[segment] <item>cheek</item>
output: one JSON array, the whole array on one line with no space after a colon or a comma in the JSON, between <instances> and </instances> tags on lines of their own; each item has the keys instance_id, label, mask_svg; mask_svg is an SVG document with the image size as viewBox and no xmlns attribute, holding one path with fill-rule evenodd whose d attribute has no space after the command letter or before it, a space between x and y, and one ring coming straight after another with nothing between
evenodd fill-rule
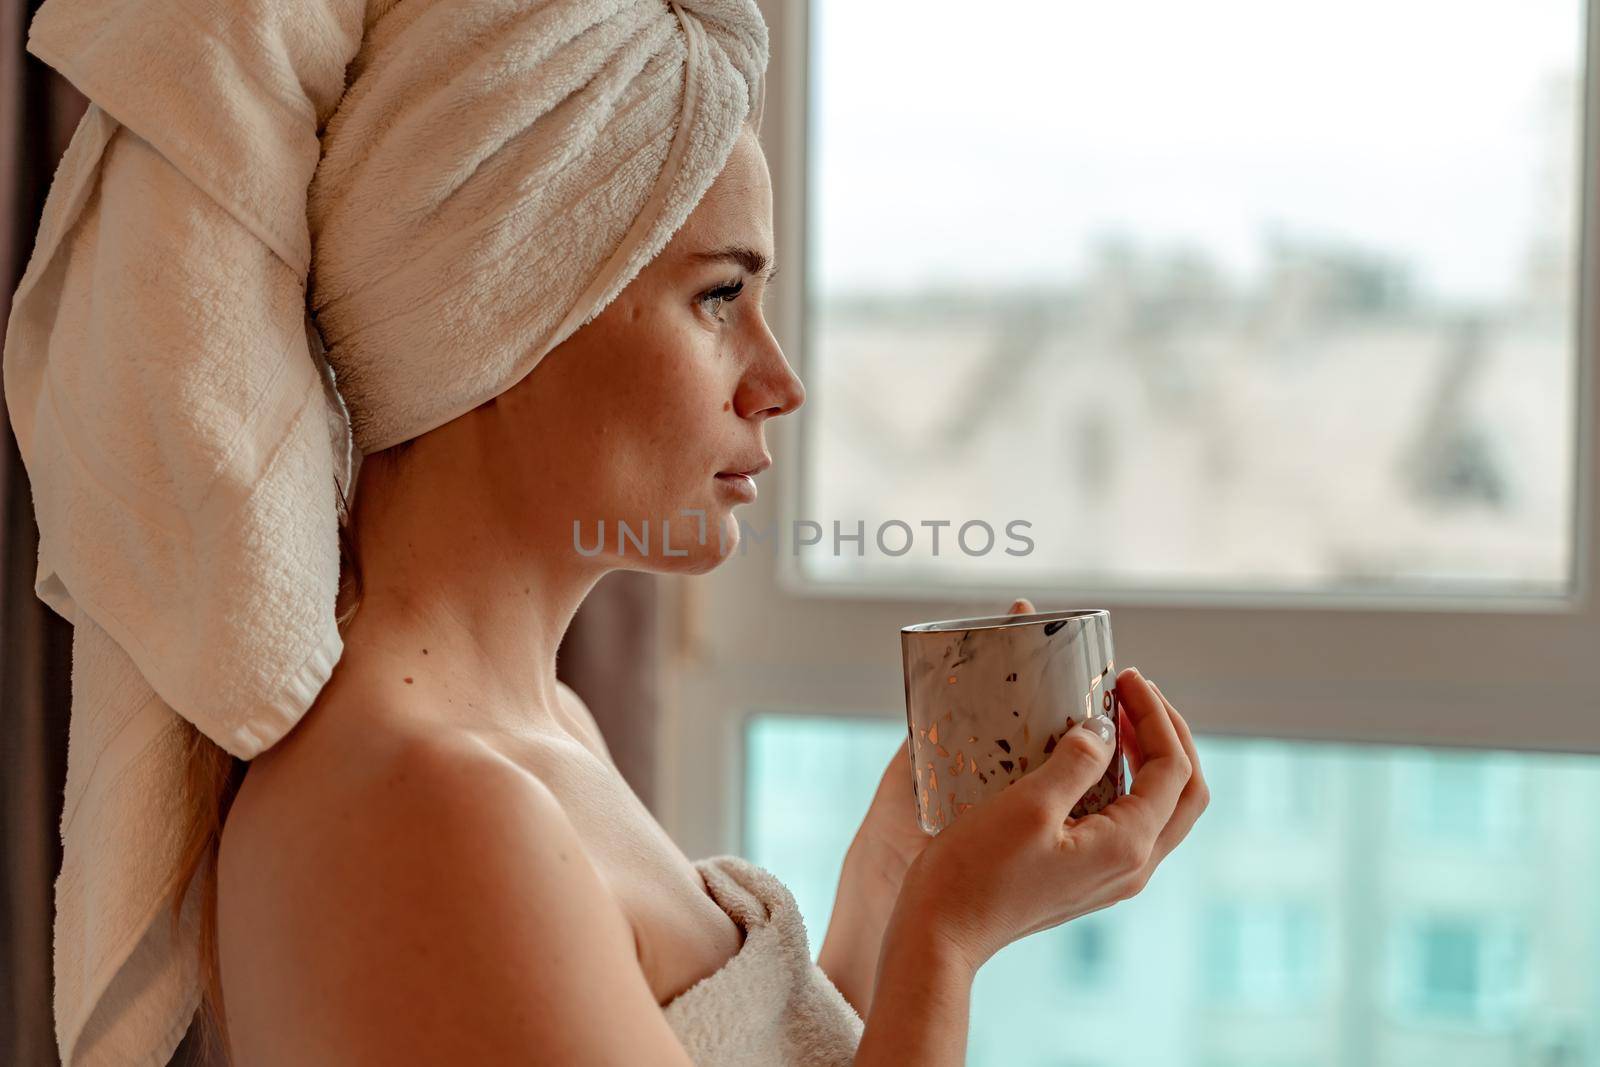
<instances>
[{"instance_id":1,"label":"cheek","mask_svg":"<svg viewBox=\"0 0 1600 1067\"><path fill-rule=\"evenodd\" d=\"M608 446L619 465L618 473L631 495L678 498L715 463L731 458L721 455L729 434L721 421L732 407L733 382L728 377L730 362L712 351L647 345L642 358L619 370Z\"/></svg>"},{"instance_id":2,"label":"cheek","mask_svg":"<svg viewBox=\"0 0 1600 1067\"><path fill-rule=\"evenodd\" d=\"M737 374L732 358L719 352L708 341L696 345L657 350L649 366L640 370L640 376L663 422L673 424L680 435L692 430L691 436L712 437L718 432L717 415L732 410Z\"/></svg>"},{"instance_id":3,"label":"cheek","mask_svg":"<svg viewBox=\"0 0 1600 1067\"><path fill-rule=\"evenodd\" d=\"M727 413L733 411L739 372L735 356L720 349L723 338L673 312L664 300L644 299L608 321L603 341L585 355L605 359L607 366L596 378L607 400L605 449L614 463L611 474L631 499L677 498L694 487L705 471L724 461L729 435Z\"/></svg>"}]
</instances>

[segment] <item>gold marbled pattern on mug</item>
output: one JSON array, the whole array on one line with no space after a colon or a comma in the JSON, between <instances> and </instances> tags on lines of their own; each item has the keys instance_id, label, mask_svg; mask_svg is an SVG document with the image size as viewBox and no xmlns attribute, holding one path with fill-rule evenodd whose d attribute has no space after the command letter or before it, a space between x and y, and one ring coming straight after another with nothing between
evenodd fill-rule
<instances>
[{"instance_id":1,"label":"gold marbled pattern on mug","mask_svg":"<svg viewBox=\"0 0 1600 1067\"><path fill-rule=\"evenodd\" d=\"M1098 613L1058 619L1048 615L1016 617L1017 621L962 630L902 630L906 702L919 822L926 833L935 834L964 811L1042 764L1066 731L1089 715L1099 711L1118 721L1114 683L1116 672L1108 616ZM1071 810L1076 818L1100 810L1125 791L1119 735L1111 764L1102 778Z\"/></svg>"}]
</instances>

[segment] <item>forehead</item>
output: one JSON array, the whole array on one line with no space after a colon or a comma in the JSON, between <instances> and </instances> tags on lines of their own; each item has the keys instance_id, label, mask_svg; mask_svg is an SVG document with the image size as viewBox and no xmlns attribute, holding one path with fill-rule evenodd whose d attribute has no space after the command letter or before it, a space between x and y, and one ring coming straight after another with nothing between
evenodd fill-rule
<instances>
[{"instance_id":1,"label":"forehead","mask_svg":"<svg viewBox=\"0 0 1600 1067\"><path fill-rule=\"evenodd\" d=\"M669 244L667 251L680 259L696 252L732 245L742 245L764 253L769 259L773 256L771 182L764 155L755 136L747 131L736 143L727 163Z\"/></svg>"}]
</instances>

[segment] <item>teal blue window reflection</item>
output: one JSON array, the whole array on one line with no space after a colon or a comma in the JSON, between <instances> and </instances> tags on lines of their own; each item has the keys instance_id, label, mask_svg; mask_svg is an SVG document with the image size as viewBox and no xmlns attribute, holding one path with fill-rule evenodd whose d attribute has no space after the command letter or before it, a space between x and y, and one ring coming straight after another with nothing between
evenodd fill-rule
<instances>
[{"instance_id":1,"label":"teal blue window reflection","mask_svg":"<svg viewBox=\"0 0 1600 1067\"><path fill-rule=\"evenodd\" d=\"M968 1062L976 1067L1283 1067L1600 1067L1600 758L1199 737L1197 741L1214 796L1210 812L1137 898L1014 944L984 966L975 984ZM743 853L782 877L796 894L816 952L825 929L845 850L904 728L897 720L761 713L747 724Z\"/></svg>"}]
</instances>

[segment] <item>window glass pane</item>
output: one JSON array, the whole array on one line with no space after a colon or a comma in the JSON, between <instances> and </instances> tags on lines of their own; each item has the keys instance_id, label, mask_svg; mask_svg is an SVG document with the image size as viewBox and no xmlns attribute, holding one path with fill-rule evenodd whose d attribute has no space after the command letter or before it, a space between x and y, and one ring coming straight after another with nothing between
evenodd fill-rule
<instances>
[{"instance_id":1,"label":"window glass pane","mask_svg":"<svg viewBox=\"0 0 1600 1067\"><path fill-rule=\"evenodd\" d=\"M1213 795L1212 808L1139 897L1011 945L981 969L975 986L968 1062L976 1067L1402 1067L1446 1062L1454 1067L1600 1067L1600 838L1600 758L1202 738L1197 739ZM845 849L905 728L896 720L763 713L747 722L744 854L776 873L795 892L816 952L826 929ZM1085 982L1105 995L1083 998Z\"/></svg>"},{"instance_id":2,"label":"window glass pane","mask_svg":"<svg viewBox=\"0 0 1600 1067\"><path fill-rule=\"evenodd\" d=\"M820 523L821 542L798 551L807 574L831 582L1040 578L1151 589L1565 592L1572 554L1577 277L1584 13L1580 0L1350 0L1344 3L990 0L980 16L949 0L811 0L806 487L799 517Z\"/></svg>"}]
</instances>

